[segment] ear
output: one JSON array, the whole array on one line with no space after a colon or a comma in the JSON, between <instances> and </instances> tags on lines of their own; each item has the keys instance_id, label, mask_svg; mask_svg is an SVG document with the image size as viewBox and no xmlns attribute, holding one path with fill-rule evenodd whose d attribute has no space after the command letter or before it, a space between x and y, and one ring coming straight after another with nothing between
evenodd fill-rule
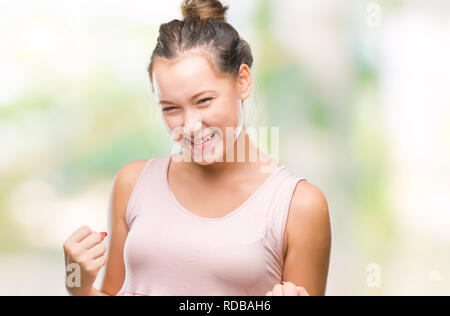
<instances>
[{"instance_id":1,"label":"ear","mask_svg":"<svg viewBox=\"0 0 450 316\"><path fill-rule=\"evenodd\" d=\"M239 71L238 78L238 87L241 99L245 100L250 96L252 88L252 78L251 74L250 69L247 64L242 64Z\"/></svg>"}]
</instances>

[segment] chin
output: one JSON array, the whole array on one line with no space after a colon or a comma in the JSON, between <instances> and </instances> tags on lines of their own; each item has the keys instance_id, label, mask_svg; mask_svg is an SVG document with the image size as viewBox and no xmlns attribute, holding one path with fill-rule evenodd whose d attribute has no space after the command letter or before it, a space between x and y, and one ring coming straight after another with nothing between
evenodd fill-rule
<instances>
[{"instance_id":1,"label":"chin","mask_svg":"<svg viewBox=\"0 0 450 316\"><path fill-rule=\"evenodd\" d=\"M192 155L192 161L197 164L203 166L213 165L213 164L217 163L217 159L218 160L216 156L212 154L206 155L201 156L203 157L195 157L193 153Z\"/></svg>"},{"instance_id":2,"label":"chin","mask_svg":"<svg viewBox=\"0 0 450 316\"><path fill-rule=\"evenodd\" d=\"M199 161L193 161L197 164L203 166L207 166L212 165L218 163L215 161L210 162L206 161L197 162Z\"/></svg>"}]
</instances>

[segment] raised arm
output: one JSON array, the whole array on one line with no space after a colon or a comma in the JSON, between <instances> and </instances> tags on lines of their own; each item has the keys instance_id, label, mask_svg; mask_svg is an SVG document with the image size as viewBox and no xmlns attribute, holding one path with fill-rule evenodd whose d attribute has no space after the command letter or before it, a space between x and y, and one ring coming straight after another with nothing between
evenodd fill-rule
<instances>
[{"instance_id":1,"label":"raised arm","mask_svg":"<svg viewBox=\"0 0 450 316\"><path fill-rule=\"evenodd\" d=\"M326 285L329 265L331 246L331 227L328 206L326 199L320 189L306 181L300 181L297 185L292 198L286 227L288 244L283 273L283 277L284 285L275 285L273 289L267 295L297 295L302 296L306 295L317 296L321 296L325 294Z\"/></svg>"},{"instance_id":2,"label":"raised arm","mask_svg":"<svg viewBox=\"0 0 450 316\"><path fill-rule=\"evenodd\" d=\"M110 234L108 249L107 261L105 275L102 286L101 293L112 295L116 295L121 288L125 278L125 268L123 256L125 242L128 234L128 230L125 218L127 205L132 192L137 181L148 160L137 160L129 163L119 170L114 179L110 197L108 216L108 230Z\"/></svg>"}]
</instances>

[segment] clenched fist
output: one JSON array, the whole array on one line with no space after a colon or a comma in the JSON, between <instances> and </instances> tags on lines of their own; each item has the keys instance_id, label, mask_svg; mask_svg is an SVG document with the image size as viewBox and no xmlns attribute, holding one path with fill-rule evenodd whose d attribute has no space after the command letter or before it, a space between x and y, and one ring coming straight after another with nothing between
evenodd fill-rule
<instances>
[{"instance_id":1,"label":"clenched fist","mask_svg":"<svg viewBox=\"0 0 450 316\"><path fill-rule=\"evenodd\" d=\"M265 296L310 296L308 292L307 292L305 288L298 286L291 282L282 282L282 284L276 284L271 291L267 292Z\"/></svg>"},{"instance_id":2,"label":"clenched fist","mask_svg":"<svg viewBox=\"0 0 450 316\"><path fill-rule=\"evenodd\" d=\"M73 267L74 272L80 274L75 276L79 280L78 284L74 285L66 283L66 288L70 295L81 296L89 295L99 271L106 264L106 247L103 241L107 234L92 231L89 226L83 226L78 229L65 241L63 246L64 250L66 267L66 277L70 275Z\"/></svg>"}]
</instances>

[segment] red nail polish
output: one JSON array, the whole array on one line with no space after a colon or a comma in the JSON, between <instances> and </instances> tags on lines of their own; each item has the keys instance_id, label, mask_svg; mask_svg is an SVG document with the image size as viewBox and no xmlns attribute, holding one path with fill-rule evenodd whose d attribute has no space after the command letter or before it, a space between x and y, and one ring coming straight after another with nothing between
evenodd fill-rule
<instances>
[{"instance_id":1,"label":"red nail polish","mask_svg":"<svg viewBox=\"0 0 450 316\"><path fill-rule=\"evenodd\" d=\"M284 285L284 283L285 282L281 281L280 284Z\"/></svg>"},{"instance_id":2,"label":"red nail polish","mask_svg":"<svg viewBox=\"0 0 450 316\"><path fill-rule=\"evenodd\" d=\"M106 237L107 235L107 233L105 232L101 232L102 237Z\"/></svg>"}]
</instances>

